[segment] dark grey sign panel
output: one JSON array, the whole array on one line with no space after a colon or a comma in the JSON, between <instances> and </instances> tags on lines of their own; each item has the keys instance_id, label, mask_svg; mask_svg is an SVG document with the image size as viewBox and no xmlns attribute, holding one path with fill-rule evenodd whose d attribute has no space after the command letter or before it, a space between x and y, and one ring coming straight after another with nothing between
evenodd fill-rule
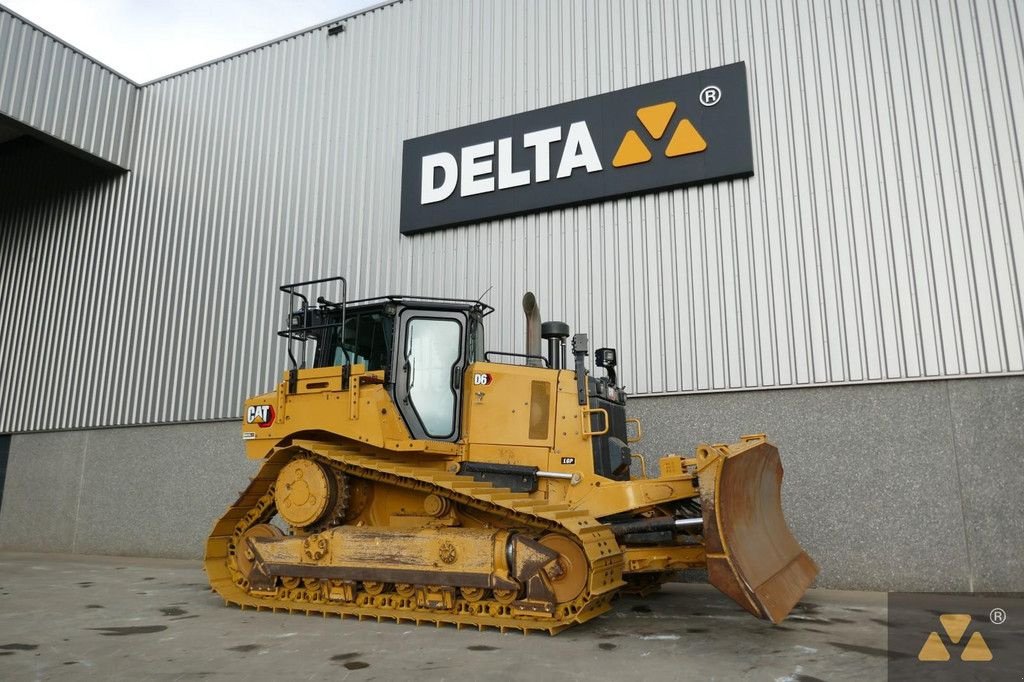
<instances>
[{"instance_id":1,"label":"dark grey sign panel","mask_svg":"<svg viewBox=\"0 0 1024 682\"><path fill-rule=\"evenodd\" d=\"M753 166L745 65L741 62L404 141L400 230L406 234L633 194L753 175Z\"/></svg>"}]
</instances>

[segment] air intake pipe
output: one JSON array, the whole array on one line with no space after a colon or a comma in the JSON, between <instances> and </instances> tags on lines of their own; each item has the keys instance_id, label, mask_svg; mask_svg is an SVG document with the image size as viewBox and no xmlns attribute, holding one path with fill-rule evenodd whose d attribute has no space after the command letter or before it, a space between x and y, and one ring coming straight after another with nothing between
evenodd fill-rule
<instances>
[{"instance_id":1,"label":"air intake pipe","mask_svg":"<svg viewBox=\"0 0 1024 682\"><path fill-rule=\"evenodd\" d=\"M554 369L566 369L566 347L565 340L569 337L570 329L566 323L558 321L548 321L541 324L541 337L548 341L548 357L550 367Z\"/></svg>"},{"instance_id":2,"label":"air intake pipe","mask_svg":"<svg viewBox=\"0 0 1024 682\"><path fill-rule=\"evenodd\" d=\"M543 366L543 362L539 359L542 353L541 332L541 316L535 295L529 291L524 294L522 301L523 308L526 318L526 354L533 357L527 358L527 365L532 366Z\"/></svg>"}]
</instances>

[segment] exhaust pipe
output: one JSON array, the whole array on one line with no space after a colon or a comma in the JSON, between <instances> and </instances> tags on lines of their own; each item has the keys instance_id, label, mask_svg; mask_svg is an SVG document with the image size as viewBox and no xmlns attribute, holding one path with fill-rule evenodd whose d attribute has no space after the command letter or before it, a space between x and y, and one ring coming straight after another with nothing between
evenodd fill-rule
<instances>
[{"instance_id":1,"label":"exhaust pipe","mask_svg":"<svg viewBox=\"0 0 1024 682\"><path fill-rule=\"evenodd\" d=\"M535 295L529 291L524 294L522 301L523 309L526 316L526 354L532 356L541 356L541 316ZM542 361L536 357L527 358L527 366L543 366Z\"/></svg>"}]
</instances>

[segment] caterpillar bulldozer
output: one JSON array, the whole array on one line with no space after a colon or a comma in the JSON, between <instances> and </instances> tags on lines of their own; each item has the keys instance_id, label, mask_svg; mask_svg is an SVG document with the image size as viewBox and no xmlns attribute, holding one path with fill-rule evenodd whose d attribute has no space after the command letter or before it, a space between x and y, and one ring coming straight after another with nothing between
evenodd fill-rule
<instances>
[{"instance_id":1,"label":"caterpillar bulldozer","mask_svg":"<svg viewBox=\"0 0 1024 682\"><path fill-rule=\"evenodd\" d=\"M527 334L526 353L485 351L484 320L494 309L480 301L396 295L348 302L345 279L337 277L280 286L290 299L288 327L278 333L287 340L291 363L275 390L246 401L241 432L248 458L263 462L253 480L215 524L206 546L205 568L213 589L228 603L240 607L479 628L556 633L606 612L620 592L648 594L681 569L706 568L709 581L755 616L775 622L785 618L817 574L817 566L793 538L782 515L780 493L782 470L777 449L762 435L743 436L735 444L700 444L692 456L666 455L659 460L658 476L647 476L644 460L631 449L642 436L639 421L626 416L626 393L617 383L615 349L597 348L593 363L605 372L598 378L586 370L591 352L586 334L570 335L566 323L542 322L534 294L524 296ZM632 461L639 460L640 476L631 477Z\"/></svg>"}]
</instances>

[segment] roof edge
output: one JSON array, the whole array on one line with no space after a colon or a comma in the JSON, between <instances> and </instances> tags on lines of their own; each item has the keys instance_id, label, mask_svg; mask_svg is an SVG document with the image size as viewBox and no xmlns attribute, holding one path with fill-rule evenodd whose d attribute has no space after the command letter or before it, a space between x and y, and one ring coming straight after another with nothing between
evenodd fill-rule
<instances>
[{"instance_id":1,"label":"roof edge","mask_svg":"<svg viewBox=\"0 0 1024 682\"><path fill-rule=\"evenodd\" d=\"M288 40L307 33L311 33L320 29L367 14L391 5L401 4L406 0L385 0L346 15L344 15L260 43L180 70L136 85L140 87L145 87L189 73L236 57L254 51Z\"/></svg>"},{"instance_id":2,"label":"roof edge","mask_svg":"<svg viewBox=\"0 0 1024 682\"><path fill-rule=\"evenodd\" d=\"M138 88L143 85L113 68L77 47L11 9L0 2L0 10L8 14L71 50L86 59L94 63L105 70Z\"/></svg>"},{"instance_id":3,"label":"roof edge","mask_svg":"<svg viewBox=\"0 0 1024 682\"><path fill-rule=\"evenodd\" d=\"M171 73L148 81L140 82L125 75L77 47L4 5L0 2L0 10L7 13L88 60L139 89L195 71L280 42L367 14L391 5L401 4L406 0L386 0L345 15L328 20L230 53Z\"/></svg>"}]
</instances>

